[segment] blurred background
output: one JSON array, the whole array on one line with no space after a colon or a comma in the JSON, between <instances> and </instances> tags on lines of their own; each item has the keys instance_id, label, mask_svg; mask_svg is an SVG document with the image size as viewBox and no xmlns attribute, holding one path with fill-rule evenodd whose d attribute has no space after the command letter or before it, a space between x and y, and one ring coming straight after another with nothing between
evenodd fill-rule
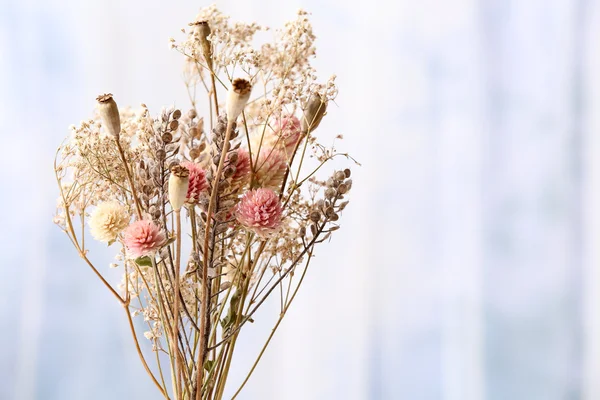
<instances>
[{"instance_id":1,"label":"blurred background","mask_svg":"<svg viewBox=\"0 0 600 400\"><path fill-rule=\"evenodd\" d=\"M298 7L310 11L318 41L317 67L323 80L336 72L341 93L319 129L319 134L346 136L338 148L349 152L364 165L353 169L354 187L338 233L319 252L303 288L241 399L598 400L600 389L600 0L410 0L355 2L339 0L219 1L218 6L235 19L276 27L293 18ZM91 116L97 94L112 91L120 105L146 103L154 114L164 105L189 106L182 76L183 58L167 45L206 3L194 1L158 1L0 0L0 171L2 222L0 233L0 400L159 399L140 364L120 307L91 273L52 220L57 194L51 165L57 146L68 133L67 127ZM230 382L239 383L258 350L257 334L269 328L258 320L241 343ZM98 246L96 257L110 259L104 248Z\"/></svg>"}]
</instances>

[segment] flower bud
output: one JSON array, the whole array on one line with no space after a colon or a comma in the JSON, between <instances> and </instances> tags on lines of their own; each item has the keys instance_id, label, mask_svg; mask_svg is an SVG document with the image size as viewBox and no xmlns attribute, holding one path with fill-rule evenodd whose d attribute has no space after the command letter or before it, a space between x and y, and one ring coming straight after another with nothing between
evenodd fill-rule
<instances>
[{"instance_id":1,"label":"flower bud","mask_svg":"<svg viewBox=\"0 0 600 400\"><path fill-rule=\"evenodd\" d=\"M310 98L304 110L304 115L301 122L301 132L312 132L317 128L326 112L327 104L321 95L317 93L313 93Z\"/></svg>"},{"instance_id":2,"label":"flower bud","mask_svg":"<svg viewBox=\"0 0 600 400\"><path fill-rule=\"evenodd\" d=\"M235 121L239 115L240 115L249 99L252 87L249 81L245 79L238 78L233 81L228 93L226 104L227 115L228 121Z\"/></svg>"},{"instance_id":3,"label":"flower bud","mask_svg":"<svg viewBox=\"0 0 600 400\"><path fill-rule=\"evenodd\" d=\"M169 201L174 210L180 210L186 200L189 183L189 170L181 165L176 165L171 168L171 173L169 178L168 189Z\"/></svg>"},{"instance_id":4,"label":"flower bud","mask_svg":"<svg viewBox=\"0 0 600 400\"><path fill-rule=\"evenodd\" d=\"M120 120L118 107L111 94L105 94L97 97L97 108L99 112L102 122L107 133L108 134L118 139L121 129Z\"/></svg>"}]
</instances>

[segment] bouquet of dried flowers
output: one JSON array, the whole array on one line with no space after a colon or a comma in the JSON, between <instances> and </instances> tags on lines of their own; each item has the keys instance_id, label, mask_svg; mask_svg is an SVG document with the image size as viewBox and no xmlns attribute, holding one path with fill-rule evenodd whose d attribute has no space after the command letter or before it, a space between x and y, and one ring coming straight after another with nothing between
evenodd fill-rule
<instances>
[{"instance_id":1,"label":"bouquet of dried flowers","mask_svg":"<svg viewBox=\"0 0 600 400\"><path fill-rule=\"evenodd\" d=\"M254 48L254 34L267 29L256 24L233 23L213 5L203 10L184 32L186 39L180 43L171 38L171 47L185 56L185 78L192 107L185 112L169 107L153 118L147 107L119 109L111 93L98 96L95 118L72 127L72 134L59 148L54 167L60 192L55 222L67 235L77 252L124 308L142 365L165 399L223 399L237 338L268 298L276 298L281 307L271 334L266 340L245 380L229 391L236 397L249 379L301 285L317 244L323 243L339 228L338 219L348 202L345 198L352 186L349 169L338 170L320 180L316 177L326 164L337 156L352 157L320 144L315 133L337 91L333 77L321 85L310 62L315 54L314 35L306 12L300 11L296 19L275 32L274 41ZM114 286L92 262L86 244L87 229L93 238L117 249L115 268L123 268L123 281ZM152 343L152 355L143 352L133 320L140 316L146 327L144 337ZM196 88L206 89L208 110L199 110Z\"/></svg>"}]
</instances>

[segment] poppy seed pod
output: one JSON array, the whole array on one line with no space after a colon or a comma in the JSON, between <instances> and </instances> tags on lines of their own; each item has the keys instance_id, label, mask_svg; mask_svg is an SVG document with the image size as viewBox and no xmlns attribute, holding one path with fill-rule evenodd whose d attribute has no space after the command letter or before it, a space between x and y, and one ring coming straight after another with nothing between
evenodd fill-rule
<instances>
[{"instance_id":1,"label":"poppy seed pod","mask_svg":"<svg viewBox=\"0 0 600 400\"><path fill-rule=\"evenodd\" d=\"M326 112L327 104L325 99L321 95L317 93L313 93L308 101L305 109L304 110L304 115L301 121L301 132L312 132L317 128Z\"/></svg>"},{"instance_id":2,"label":"poppy seed pod","mask_svg":"<svg viewBox=\"0 0 600 400\"><path fill-rule=\"evenodd\" d=\"M112 93L100 95L96 98L97 102L97 108L99 112L103 125L107 133L111 136L118 138L121 130L119 111L116 103L113 98Z\"/></svg>"},{"instance_id":3,"label":"poppy seed pod","mask_svg":"<svg viewBox=\"0 0 600 400\"><path fill-rule=\"evenodd\" d=\"M210 42L208 38L211 34L211 30L209 25L207 21L198 21L200 22L193 23L195 32L197 34L202 50L203 55L210 69L212 69L212 47Z\"/></svg>"},{"instance_id":4,"label":"poppy seed pod","mask_svg":"<svg viewBox=\"0 0 600 400\"><path fill-rule=\"evenodd\" d=\"M245 79L238 78L233 81L228 93L226 104L227 116L228 121L234 122L243 110L249 99L252 87L249 81Z\"/></svg>"},{"instance_id":5,"label":"poppy seed pod","mask_svg":"<svg viewBox=\"0 0 600 400\"><path fill-rule=\"evenodd\" d=\"M168 189L169 201L174 210L180 210L185 203L189 184L189 170L183 166L179 165L176 165L171 168L171 173L169 178Z\"/></svg>"}]
</instances>

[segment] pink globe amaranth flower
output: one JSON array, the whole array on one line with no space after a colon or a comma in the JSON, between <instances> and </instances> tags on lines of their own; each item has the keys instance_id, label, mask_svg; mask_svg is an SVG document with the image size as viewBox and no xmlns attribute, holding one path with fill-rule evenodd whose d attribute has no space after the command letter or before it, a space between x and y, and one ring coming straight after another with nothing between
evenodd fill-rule
<instances>
[{"instance_id":1,"label":"pink globe amaranth flower","mask_svg":"<svg viewBox=\"0 0 600 400\"><path fill-rule=\"evenodd\" d=\"M250 161L250 156L248 150L241 148L239 148L237 152L238 157L236 162L234 175L231 178L231 185L235 190L243 188L247 184L249 183L250 177L251 168Z\"/></svg>"},{"instance_id":2,"label":"pink globe amaranth flower","mask_svg":"<svg viewBox=\"0 0 600 400\"><path fill-rule=\"evenodd\" d=\"M125 229L123 236L123 241L131 256L136 257L135 258L152 254L161 248L166 241L166 237L164 231L152 221L148 220L142 220L133 223L129 227Z\"/></svg>"},{"instance_id":3,"label":"pink globe amaranth flower","mask_svg":"<svg viewBox=\"0 0 600 400\"><path fill-rule=\"evenodd\" d=\"M287 168L287 158L283 152L275 148L263 148L254 164L256 180L260 187L271 189L275 191L279 191Z\"/></svg>"},{"instance_id":4,"label":"pink globe amaranth flower","mask_svg":"<svg viewBox=\"0 0 600 400\"><path fill-rule=\"evenodd\" d=\"M282 219L282 205L277 194L273 190L262 188L248 191L243 196L236 208L236 218L242 225L259 236L264 238L268 237L277 231L281 225Z\"/></svg>"},{"instance_id":5,"label":"pink globe amaranth flower","mask_svg":"<svg viewBox=\"0 0 600 400\"><path fill-rule=\"evenodd\" d=\"M186 197L186 203L190 204L194 204L198 202L200 197L203 192L207 191L209 186L206 177L206 173L203 168L199 165L193 162L183 162L181 165L189 170L189 182L188 189Z\"/></svg>"},{"instance_id":6,"label":"pink globe amaranth flower","mask_svg":"<svg viewBox=\"0 0 600 400\"><path fill-rule=\"evenodd\" d=\"M294 116L288 116L277 119L275 122L275 132L278 137L279 142L285 153L288 158L291 156L301 135L301 124L299 119Z\"/></svg>"}]
</instances>

